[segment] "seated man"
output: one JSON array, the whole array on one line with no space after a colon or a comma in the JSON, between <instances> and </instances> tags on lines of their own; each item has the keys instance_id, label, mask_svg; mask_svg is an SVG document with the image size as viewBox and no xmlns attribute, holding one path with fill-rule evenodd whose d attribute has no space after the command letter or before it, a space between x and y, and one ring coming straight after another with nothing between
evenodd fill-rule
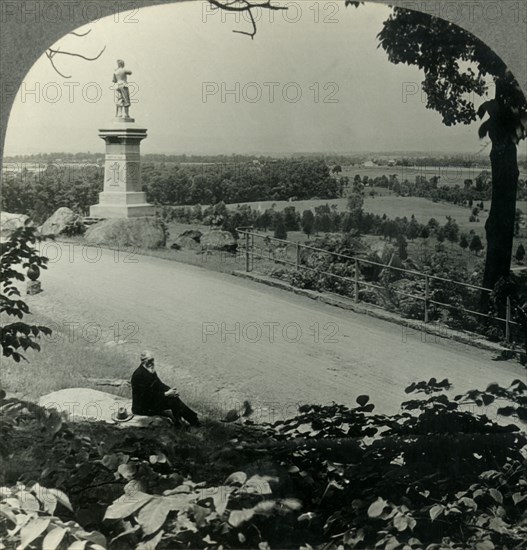
<instances>
[{"instance_id":1,"label":"seated man","mask_svg":"<svg viewBox=\"0 0 527 550\"><path fill-rule=\"evenodd\" d=\"M169 416L173 419L175 426L181 426L181 417L193 426L199 427L200 425L197 414L182 402L176 389L170 387L161 382L155 370L154 363L154 358L150 352L146 351L141 354L141 364L134 372L131 379L132 391L132 413L139 415L151 416L154 415Z\"/></svg>"}]
</instances>

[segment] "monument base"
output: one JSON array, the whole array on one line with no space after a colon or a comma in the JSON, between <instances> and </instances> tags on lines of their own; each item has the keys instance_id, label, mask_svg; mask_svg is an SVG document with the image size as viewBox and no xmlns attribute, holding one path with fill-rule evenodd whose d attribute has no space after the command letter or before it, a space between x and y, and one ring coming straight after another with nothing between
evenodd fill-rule
<instances>
[{"instance_id":1,"label":"monument base","mask_svg":"<svg viewBox=\"0 0 527 550\"><path fill-rule=\"evenodd\" d=\"M113 205L107 205L99 204L90 206L90 217L107 219L108 218L129 218L136 217L155 216L155 206L145 203L144 204L122 205L115 204Z\"/></svg>"}]
</instances>

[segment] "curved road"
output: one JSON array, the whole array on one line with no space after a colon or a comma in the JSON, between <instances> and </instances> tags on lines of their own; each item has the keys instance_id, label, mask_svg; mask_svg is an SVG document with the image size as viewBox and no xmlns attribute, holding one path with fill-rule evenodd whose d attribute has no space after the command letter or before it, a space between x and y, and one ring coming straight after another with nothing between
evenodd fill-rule
<instances>
[{"instance_id":1,"label":"curved road","mask_svg":"<svg viewBox=\"0 0 527 550\"><path fill-rule=\"evenodd\" d=\"M455 385L455 393L474 388L484 389L491 381L509 385L514 378L525 379L525 369L515 362L492 362L492 353L428 335L424 341L420 333L406 333L400 326L313 301L307 298L228 275L154 257L135 256L136 263L125 262L125 255L102 249L98 261L93 249L83 256L78 245L69 256L64 244L61 259L51 263L42 276L43 293L30 298L31 307L59 322L66 320L120 327L120 338L135 341L122 344L135 363L142 348L150 349L156 356L161 377L179 387L184 398L209 402L216 407L229 408L234 400L249 398L260 410L264 421L269 408L275 409L275 417L293 412L294 404L305 402L328 403L334 401L351 404L360 393L370 394L379 412L394 412L405 398L404 389L411 381L448 377ZM101 344L114 339L114 330L108 327Z\"/></svg>"}]
</instances>

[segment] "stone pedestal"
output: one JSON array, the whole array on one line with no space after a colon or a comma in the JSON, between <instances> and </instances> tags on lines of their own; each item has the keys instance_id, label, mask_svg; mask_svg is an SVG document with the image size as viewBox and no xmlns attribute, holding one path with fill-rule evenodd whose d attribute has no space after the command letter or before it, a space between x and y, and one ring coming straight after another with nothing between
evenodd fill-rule
<instances>
[{"instance_id":1,"label":"stone pedestal","mask_svg":"<svg viewBox=\"0 0 527 550\"><path fill-rule=\"evenodd\" d=\"M118 117L112 123L99 130L99 135L106 143L105 169L104 176L104 190L99 195L99 203L90 207L90 216L97 218L121 218L153 216L155 210L154 206L147 203L145 194L141 189L140 150L140 142L147 137L147 130L136 124L134 119L129 117Z\"/></svg>"}]
</instances>

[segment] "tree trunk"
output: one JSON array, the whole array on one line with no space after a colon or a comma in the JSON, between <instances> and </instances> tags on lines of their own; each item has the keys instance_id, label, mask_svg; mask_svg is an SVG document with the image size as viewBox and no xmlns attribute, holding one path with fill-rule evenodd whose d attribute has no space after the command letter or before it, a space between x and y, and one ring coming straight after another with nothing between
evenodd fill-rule
<instances>
[{"instance_id":1,"label":"tree trunk","mask_svg":"<svg viewBox=\"0 0 527 550\"><path fill-rule=\"evenodd\" d=\"M509 275L512 256L517 190L519 175L517 156L517 145L509 138L498 139L495 135L492 145L492 150L490 155L492 171L492 198L489 216L485 225L487 246L483 286L492 290L500 278ZM482 305L486 311L488 307L488 293L484 292L482 296Z\"/></svg>"}]
</instances>

